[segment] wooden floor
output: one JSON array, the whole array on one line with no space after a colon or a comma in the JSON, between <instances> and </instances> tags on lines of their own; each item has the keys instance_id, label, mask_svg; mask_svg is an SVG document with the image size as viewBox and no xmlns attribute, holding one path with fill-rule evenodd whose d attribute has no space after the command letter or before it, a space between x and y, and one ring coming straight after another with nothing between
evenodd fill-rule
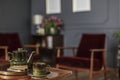
<instances>
[{"instance_id":1,"label":"wooden floor","mask_svg":"<svg viewBox=\"0 0 120 80\"><path fill-rule=\"evenodd\" d=\"M110 68L107 70L107 74L108 80L120 80L118 77L118 71L119 70ZM86 72L79 72L79 80L88 80L88 73ZM99 75L94 75L94 76L93 80L104 80L104 76L101 74L102 75L97 76ZM74 71L73 74L70 76L63 79L61 80L75 80Z\"/></svg>"}]
</instances>

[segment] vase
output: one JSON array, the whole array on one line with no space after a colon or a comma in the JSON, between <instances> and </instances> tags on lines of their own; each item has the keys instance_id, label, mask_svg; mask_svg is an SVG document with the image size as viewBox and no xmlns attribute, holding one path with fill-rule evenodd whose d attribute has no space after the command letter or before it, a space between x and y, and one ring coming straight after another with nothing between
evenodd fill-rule
<instances>
[{"instance_id":1,"label":"vase","mask_svg":"<svg viewBox=\"0 0 120 80\"><path fill-rule=\"evenodd\" d=\"M50 30L50 34L53 35L57 34L57 29L53 27L51 27Z\"/></svg>"},{"instance_id":2,"label":"vase","mask_svg":"<svg viewBox=\"0 0 120 80\"><path fill-rule=\"evenodd\" d=\"M45 35L45 29L43 28L39 28L39 34L41 35Z\"/></svg>"},{"instance_id":3,"label":"vase","mask_svg":"<svg viewBox=\"0 0 120 80\"><path fill-rule=\"evenodd\" d=\"M48 26L45 28L45 34L50 35L55 35L59 32L58 31L56 27L52 27Z\"/></svg>"}]
</instances>

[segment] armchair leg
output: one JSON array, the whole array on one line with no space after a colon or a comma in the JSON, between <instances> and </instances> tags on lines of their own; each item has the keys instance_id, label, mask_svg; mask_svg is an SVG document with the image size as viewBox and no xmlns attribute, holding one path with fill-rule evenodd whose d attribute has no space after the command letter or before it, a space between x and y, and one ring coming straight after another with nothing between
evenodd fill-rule
<instances>
[{"instance_id":1,"label":"armchair leg","mask_svg":"<svg viewBox=\"0 0 120 80\"><path fill-rule=\"evenodd\" d=\"M78 71L75 71L75 80L78 80Z\"/></svg>"},{"instance_id":2,"label":"armchair leg","mask_svg":"<svg viewBox=\"0 0 120 80\"><path fill-rule=\"evenodd\" d=\"M104 52L103 54L103 59L104 71L104 80L107 80L107 70L105 57Z\"/></svg>"},{"instance_id":3,"label":"armchair leg","mask_svg":"<svg viewBox=\"0 0 120 80\"><path fill-rule=\"evenodd\" d=\"M89 80L92 80L93 78L93 71L90 70L89 75Z\"/></svg>"},{"instance_id":4,"label":"armchair leg","mask_svg":"<svg viewBox=\"0 0 120 80\"><path fill-rule=\"evenodd\" d=\"M104 80L107 80L107 72L105 68L104 73Z\"/></svg>"}]
</instances>

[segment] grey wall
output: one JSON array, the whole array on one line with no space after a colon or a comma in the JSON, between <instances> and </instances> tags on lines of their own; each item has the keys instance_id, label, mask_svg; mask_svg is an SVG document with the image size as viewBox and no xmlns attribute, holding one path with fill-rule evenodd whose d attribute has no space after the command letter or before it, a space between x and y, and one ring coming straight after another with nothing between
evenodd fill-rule
<instances>
[{"instance_id":1,"label":"grey wall","mask_svg":"<svg viewBox=\"0 0 120 80\"><path fill-rule=\"evenodd\" d=\"M63 19L65 24L64 28L66 29L61 33L64 34L64 45L67 46L69 45L76 46L78 45L79 40L82 33L104 33L108 36L106 38L107 46L107 54L106 52L107 60L107 65L110 67L116 67L116 62L117 49L118 41L114 39L113 34L114 31L120 29L120 14L120 1L118 0L91 0L92 8L93 9L89 12L84 12L72 13L72 0L61 0L62 2L62 13L60 14L53 14ZM41 14L45 16L51 16L45 14L45 0L31 0L31 18L32 16L32 15L37 14L35 13ZM34 34L34 28L32 25L31 33Z\"/></svg>"},{"instance_id":2,"label":"grey wall","mask_svg":"<svg viewBox=\"0 0 120 80\"><path fill-rule=\"evenodd\" d=\"M27 43L29 42L30 30L30 7L31 9L30 4L30 0L0 0L0 32L18 32L20 36L21 42L23 43Z\"/></svg>"}]
</instances>

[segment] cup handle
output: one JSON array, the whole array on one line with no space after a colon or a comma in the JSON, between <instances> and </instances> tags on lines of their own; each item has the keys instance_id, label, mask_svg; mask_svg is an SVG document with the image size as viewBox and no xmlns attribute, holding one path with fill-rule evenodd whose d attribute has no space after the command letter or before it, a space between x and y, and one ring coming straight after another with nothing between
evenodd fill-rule
<instances>
[{"instance_id":1,"label":"cup handle","mask_svg":"<svg viewBox=\"0 0 120 80\"><path fill-rule=\"evenodd\" d=\"M50 72L50 70L51 66L49 65L46 66L46 71L49 72Z\"/></svg>"}]
</instances>

